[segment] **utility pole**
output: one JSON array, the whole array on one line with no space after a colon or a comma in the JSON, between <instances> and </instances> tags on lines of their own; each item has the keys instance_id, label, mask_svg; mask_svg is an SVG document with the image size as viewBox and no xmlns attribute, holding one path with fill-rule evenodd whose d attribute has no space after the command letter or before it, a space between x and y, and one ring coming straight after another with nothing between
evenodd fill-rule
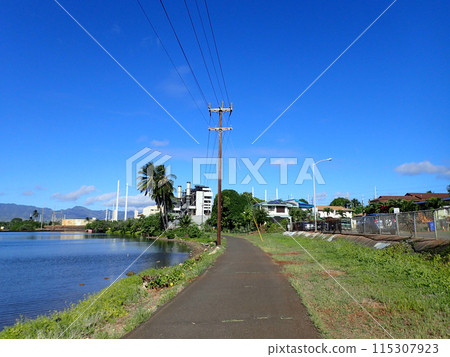
<instances>
[{"instance_id":1,"label":"utility pole","mask_svg":"<svg viewBox=\"0 0 450 357\"><path fill-rule=\"evenodd\" d=\"M210 131L219 131L218 161L218 201L217 224L217 245L221 245L221 191L222 169L222 131L227 130L232 130L232 127L222 127L222 116L223 112L229 112L231 116L232 108L232 102L229 108L223 108L223 101L222 104L219 108L211 108L210 103L208 107L210 114L214 112L219 114L219 127L209 128Z\"/></svg>"}]
</instances>

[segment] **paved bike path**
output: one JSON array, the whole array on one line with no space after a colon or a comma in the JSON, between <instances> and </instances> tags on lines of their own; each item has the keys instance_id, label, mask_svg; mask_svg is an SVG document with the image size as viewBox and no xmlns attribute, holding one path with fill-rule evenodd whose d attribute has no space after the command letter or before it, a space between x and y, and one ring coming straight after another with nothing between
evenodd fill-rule
<instances>
[{"instance_id":1,"label":"paved bike path","mask_svg":"<svg viewBox=\"0 0 450 357\"><path fill-rule=\"evenodd\" d=\"M275 263L259 248L244 239L227 236L227 248L224 254L217 259L214 266L188 286L176 297L157 311L150 319L125 336L125 338L266 338L320 338L318 331L313 325L297 293Z\"/></svg>"}]
</instances>

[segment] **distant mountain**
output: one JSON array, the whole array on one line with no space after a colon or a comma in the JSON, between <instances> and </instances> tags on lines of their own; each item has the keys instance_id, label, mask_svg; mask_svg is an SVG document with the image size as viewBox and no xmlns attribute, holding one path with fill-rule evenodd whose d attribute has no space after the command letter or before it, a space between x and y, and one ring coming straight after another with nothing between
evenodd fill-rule
<instances>
[{"instance_id":1,"label":"distant mountain","mask_svg":"<svg viewBox=\"0 0 450 357\"><path fill-rule=\"evenodd\" d=\"M23 205L0 203L0 221L9 221L15 218L29 219L33 212L37 210L39 214L38 221L42 213L42 207ZM69 209L55 211L55 216L59 221L62 217L67 219L86 218L86 217L100 219L105 219L105 210L91 210L85 207L80 206L76 206ZM45 222L51 220L53 210L49 208L44 208L43 213ZM124 219L124 211L119 211L119 219ZM128 211L128 217L130 218L134 217L134 211Z\"/></svg>"}]
</instances>

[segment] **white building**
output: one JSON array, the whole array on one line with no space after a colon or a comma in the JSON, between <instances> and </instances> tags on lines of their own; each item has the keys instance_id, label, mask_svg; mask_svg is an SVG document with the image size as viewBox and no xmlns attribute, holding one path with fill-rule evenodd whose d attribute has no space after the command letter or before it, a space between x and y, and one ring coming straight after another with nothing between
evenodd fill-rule
<instances>
[{"instance_id":1,"label":"white building","mask_svg":"<svg viewBox=\"0 0 450 357\"><path fill-rule=\"evenodd\" d=\"M213 194L210 188L206 186L197 185L193 188L191 188L191 183L187 181L186 191L182 192L182 187L178 185L177 196L177 202L174 207L173 212L181 216L186 214L190 215L193 221L198 224L201 224L210 218L213 202Z\"/></svg>"},{"instance_id":2,"label":"white building","mask_svg":"<svg viewBox=\"0 0 450 357\"><path fill-rule=\"evenodd\" d=\"M157 207L157 205L151 205L153 206L148 206L143 208L143 212L141 213L145 216L148 216L159 213L161 212L160 208Z\"/></svg>"},{"instance_id":3,"label":"white building","mask_svg":"<svg viewBox=\"0 0 450 357\"><path fill-rule=\"evenodd\" d=\"M317 215L319 218L326 219L327 217L334 218L352 218L352 213L353 211L344 207L338 206L317 206ZM342 216L337 212L339 212L341 211L343 212L343 216ZM330 212L326 212L329 210L330 208Z\"/></svg>"}]
</instances>

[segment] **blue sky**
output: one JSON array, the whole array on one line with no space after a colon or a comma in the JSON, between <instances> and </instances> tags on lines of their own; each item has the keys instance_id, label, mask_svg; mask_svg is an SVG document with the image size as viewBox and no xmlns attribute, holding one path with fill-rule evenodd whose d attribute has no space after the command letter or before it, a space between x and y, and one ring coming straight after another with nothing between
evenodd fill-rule
<instances>
[{"instance_id":1,"label":"blue sky","mask_svg":"<svg viewBox=\"0 0 450 357\"><path fill-rule=\"evenodd\" d=\"M230 184L226 178L222 186L241 192L255 190L256 196L274 198L277 187L280 198L312 196L312 180L306 180L300 185L294 183L305 158L319 160L332 157L333 161L318 164L325 183L316 187L320 204L328 204L335 196L348 195L352 198L373 198L375 185L378 195L402 195L408 192L445 192L450 180L449 139L449 45L448 41L450 5L447 1L397 1L289 110L253 145L256 138L374 20L392 3L384 0L338 1L218 1L208 0L209 7L229 96L234 110L229 122L234 128L224 136L225 178L228 174L228 157L238 157L237 184ZM3 3L0 19L1 123L0 138L2 157L0 181L0 202L36 205L59 209L82 205L101 210L110 205L119 179L123 196L125 189L127 159L146 147L170 156L171 171L177 175L176 185L193 180L192 160L217 154L216 133L208 134L209 114L158 1L140 0L196 101L191 99L135 1L82 1L64 0L59 1L135 79L201 144L194 142L53 0L43 1L10 1ZM217 106L183 1L166 1L165 5L207 100ZM254 163L260 158L267 158L260 171L267 184L258 184L254 178L247 184L239 184L249 172L240 158L247 158ZM280 184L280 166L270 164L270 158L284 160L296 157L298 165L289 165L287 184ZM130 207L146 205L134 187L130 187ZM202 34L194 0L189 3L198 32ZM201 179L217 193L216 180ZM217 125L217 115L211 118L211 125Z\"/></svg>"}]
</instances>

